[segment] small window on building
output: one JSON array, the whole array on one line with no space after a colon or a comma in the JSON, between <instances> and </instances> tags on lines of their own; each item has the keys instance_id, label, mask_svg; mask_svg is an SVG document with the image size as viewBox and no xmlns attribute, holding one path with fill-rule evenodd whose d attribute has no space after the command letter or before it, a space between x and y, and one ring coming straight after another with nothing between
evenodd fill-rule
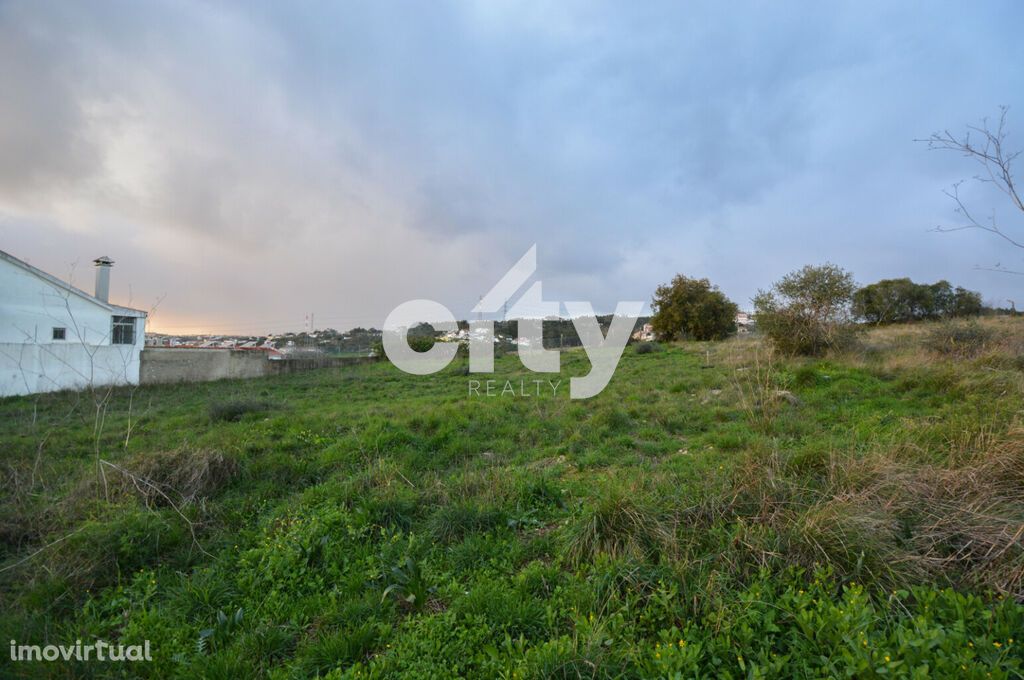
<instances>
[{"instance_id":1,"label":"small window on building","mask_svg":"<svg viewBox=\"0 0 1024 680\"><path fill-rule=\"evenodd\" d=\"M53 327L52 332L52 340L66 340L66 328L62 327Z\"/></svg>"},{"instance_id":2,"label":"small window on building","mask_svg":"<svg viewBox=\"0 0 1024 680\"><path fill-rule=\"evenodd\" d=\"M112 316L112 331L111 340L112 344L135 344L135 318L130 316Z\"/></svg>"}]
</instances>

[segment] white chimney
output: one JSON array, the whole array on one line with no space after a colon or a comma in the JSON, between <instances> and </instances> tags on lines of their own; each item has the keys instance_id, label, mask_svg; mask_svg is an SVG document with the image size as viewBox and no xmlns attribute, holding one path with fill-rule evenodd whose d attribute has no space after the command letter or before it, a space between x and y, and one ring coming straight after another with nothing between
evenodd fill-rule
<instances>
[{"instance_id":1,"label":"white chimney","mask_svg":"<svg viewBox=\"0 0 1024 680\"><path fill-rule=\"evenodd\" d=\"M96 267L95 282L95 291L94 296L104 302L109 302L109 291L110 269L115 262L105 255L94 260L93 262Z\"/></svg>"}]
</instances>

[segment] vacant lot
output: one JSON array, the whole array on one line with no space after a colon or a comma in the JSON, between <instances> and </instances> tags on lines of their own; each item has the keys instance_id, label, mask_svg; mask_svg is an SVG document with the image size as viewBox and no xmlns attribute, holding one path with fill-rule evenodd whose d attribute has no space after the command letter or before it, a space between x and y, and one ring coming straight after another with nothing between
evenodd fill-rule
<instances>
[{"instance_id":1,"label":"vacant lot","mask_svg":"<svg viewBox=\"0 0 1024 680\"><path fill-rule=\"evenodd\" d=\"M611 385L594 400L569 401L567 378L589 370L583 353L565 353L560 388L537 388L514 356L498 358L496 380L513 380L517 396L470 395L463 359L433 377L408 376L385 364L259 380L0 401L3 488L0 500L0 638L26 644L151 640L154 662L124 665L0 662L0 675L125 677L744 677L901 676L1021 677L1024 611L1024 323L1009 320L955 328L925 325L869 331L848 354L817 360L772 358L756 340L627 349Z\"/></svg>"}]
</instances>

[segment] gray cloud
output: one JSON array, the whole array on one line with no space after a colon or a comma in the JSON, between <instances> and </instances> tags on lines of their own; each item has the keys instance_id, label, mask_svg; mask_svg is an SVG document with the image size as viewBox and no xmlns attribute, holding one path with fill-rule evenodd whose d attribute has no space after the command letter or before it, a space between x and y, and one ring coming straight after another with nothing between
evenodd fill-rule
<instances>
[{"instance_id":1,"label":"gray cloud","mask_svg":"<svg viewBox=\"0 0 1024 680\"><path fill-rule=\"evenodd\" d=\"M200 322L212 328L297 327L308 310L335 326L379 323L392 305L410 297L436 297L461 315L535 241L547 294L562 299L588 299L607 311L620 299L644 299L675 271L710 277L741 303L792 267L827 259L852 268L862 280L905 274L972 285L996 300L1011 296L1020 282L972 268L1006 258L998 245L978 234L932 235L926 229L954 219L940 189L974 169L911 142L937 128L961 126L1010 103L1018 140L1024 140L1024 52L1013 30L1024 16L1017 3L995 3L952 21L953 5L922 11L885 4L750 6L725 11L709 4L437 3L326 5L297 11L276 3L231 6L200 3L8 3L0 12L0 235L4 248L56 273L106 251L119 260L114 285L132 283L133 298L147 303L166 293L156 326Z\"/></svg>"}]
</instances>

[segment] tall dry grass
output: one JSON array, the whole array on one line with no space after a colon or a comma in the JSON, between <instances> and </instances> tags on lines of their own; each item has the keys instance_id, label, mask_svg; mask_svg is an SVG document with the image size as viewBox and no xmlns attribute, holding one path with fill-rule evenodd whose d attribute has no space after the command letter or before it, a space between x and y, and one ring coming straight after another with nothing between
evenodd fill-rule
<instances>
[{"instance_id":1,"label":"tall dry grass","mask_svg":"<svg viewBox=\"0 0 1024 680\"><path fill-rule=\"evenodd\" d=\"M833 453L823 474L817 480L791 474L777 454L736 467L731 494L720 504L714 521L732 521L751 527L740 541L758 561L779 560L803 566L830 564L843 576L873 579L894 588L913 582L929 581L991 589L1024 600L1024 427L1017 427L1004 435L983 440L984 446L968 456L941 465L908 462L904 457L885 450L865 455Z\"/></svg>"}]
</instances>

